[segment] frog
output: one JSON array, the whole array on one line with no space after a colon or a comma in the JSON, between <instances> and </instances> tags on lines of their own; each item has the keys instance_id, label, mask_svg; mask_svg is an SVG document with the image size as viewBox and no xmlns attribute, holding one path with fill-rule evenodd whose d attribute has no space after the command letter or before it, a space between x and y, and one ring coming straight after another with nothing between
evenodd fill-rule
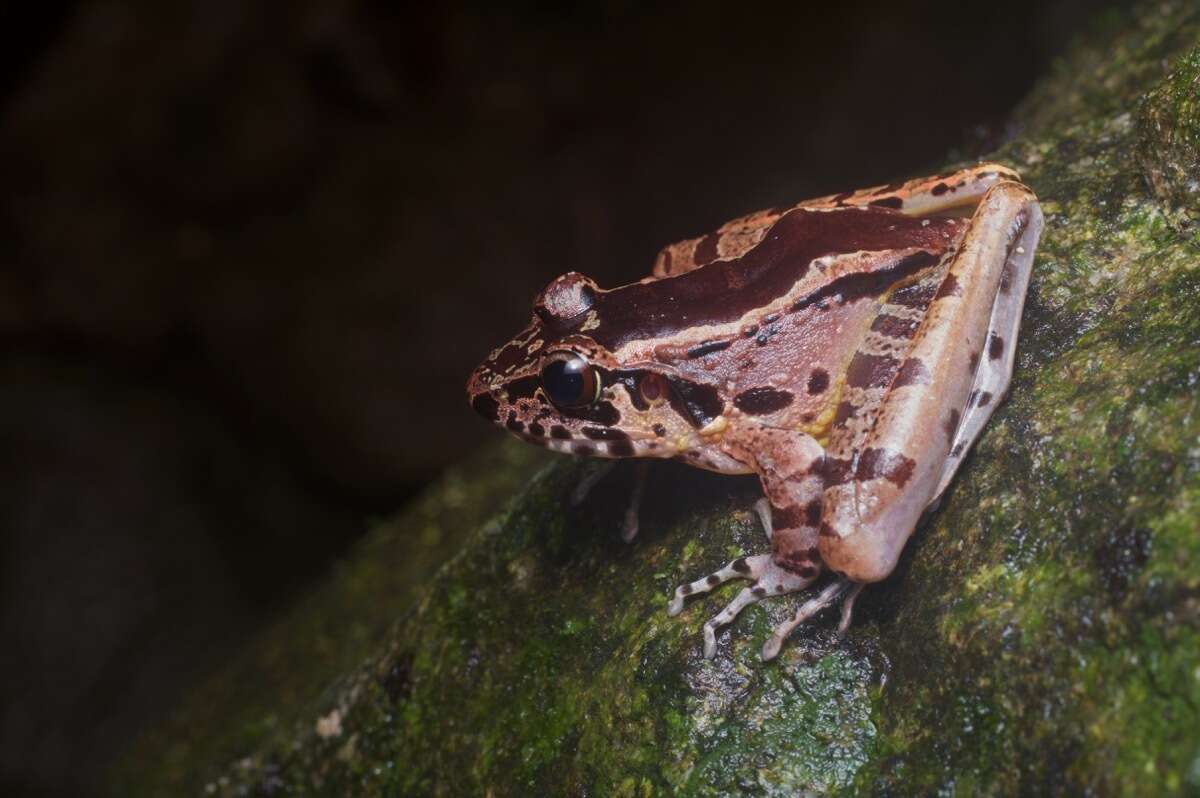
<instances>
[{"instance_id":1,"label":"frog","mask_svg":"<svg viewBox=\"0 0 1200 798\"><path fill-rule=\"evenodd\" d=\"M749 583L703 625L703 656L715 657L718 631L754 603L804 591L809 596L768 637L760 655L773 660L793 630L827 608L840 607L839 634L849 629L855 600L865 586L888 578L923 515L935 508L1011 383L1018 332L1043 218L1037 197L1014 170L998 163L981 163L964 169L811 199L742 216L706 234L661 249L648 277L606 290L578 271L560 275L538 292L527 327L488 355L467 380L468 401L477 413L525 441L561 453L608 459L673 459L721 474L756 474L764 495L755 506L769 545L676 588L665 609L674 617L698 596L734 579Z\"/></svg>"}]
</instances>

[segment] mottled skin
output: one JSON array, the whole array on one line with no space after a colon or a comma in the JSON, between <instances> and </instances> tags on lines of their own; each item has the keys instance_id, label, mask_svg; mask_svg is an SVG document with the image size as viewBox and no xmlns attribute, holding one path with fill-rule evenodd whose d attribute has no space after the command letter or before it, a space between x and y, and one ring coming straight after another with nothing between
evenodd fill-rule
<instances>
[{"instance_id":1,"label":"mottled skin","mask_svg":"<svg viewBox=\"0 0 1200 798\"><path fill-rule=\"evenodd\" d=\"M753 583L705 626L706 655L715 652L715 631L751 602L810 587L826 568L839 576L768 640L763 657L772 658L793 626L843 597L843 628L860 586L887 577L922 512L938 499L1008 385L1025 289L1042 220L1035 196L1006 167L987 164L959 172L812 200L734 220L707 236L671 245L660 252L650 279L606 291L576 272L555 279L537 296L530 326L477 367L466 388L477 412L526 440L558 451L604 457L675 457L719 473L758 473L769 506L759 509L772 544L770 554L739 558L704 579L679 587L669 611L680 612L684 597L741 576ZM553 403L542 372L555 361L570 362L588 373L581 401Z\"/></svg>"}]
</instances>

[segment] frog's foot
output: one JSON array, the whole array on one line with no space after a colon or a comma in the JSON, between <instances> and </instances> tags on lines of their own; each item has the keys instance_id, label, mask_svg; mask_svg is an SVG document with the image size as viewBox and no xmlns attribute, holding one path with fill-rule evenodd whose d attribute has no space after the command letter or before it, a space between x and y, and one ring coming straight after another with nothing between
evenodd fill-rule
<instances>
[{"instance_id":1,"label":"frog's foot","mask_svg":"<svg viewBox=\"0 0 1200 798\"><path fill-rule=\"evenodd\" d=\"M742 557L734 560L721 569L700 580L678 587L668 609L668 614L673 616L682 611L685 596L706 592L723 583L735 578L744 578L752 581L752 585L744 589L719 613L704 624L704 656L711 659L716 653L716 630L733 621L744 608L772 595L781 595L802 590L814 581L815 576L803 577L774 563L770 554Z\"/></svg>"},{"instance_id":2,"label":"frog's foot","mask_svg":"<svg viewBox=\"0 0 1200 798\"><path fill-rule=\"evenodd\" d=\"M826 587L816 596L804 603L790 620L778 625L771 636L764 645L762 655L764 661L771 660L777 656L787 636L798 626L841 599L841 617L838 628L839 634L845 633L851 622L854 601L864 587L864 583L856 583L842 577Z\"/></svg>"},{"instance_id":3,"label":"frog's foot","mask_svg":"<svg viewBox=\"0 0 1200 798\"><path fill-rule=\"evenodd\" d=\"M640 506L649 474L651 462L642 460L636 466L633 486L629 504L626 509L623 521L621 536L624 542L629 543L633 541L639 530L639 520ZM570 503L573 508L582 504L595 486L611 472L617 461L611 460L603 463L589 473L577 484L570 497Z\"/></svg>"}]
</instances>

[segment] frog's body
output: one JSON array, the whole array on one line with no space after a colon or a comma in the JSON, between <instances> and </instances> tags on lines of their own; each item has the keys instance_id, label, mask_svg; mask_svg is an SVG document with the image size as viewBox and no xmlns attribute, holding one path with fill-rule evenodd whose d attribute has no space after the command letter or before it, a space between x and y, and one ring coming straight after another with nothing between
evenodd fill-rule
<instances>
[{"instance_id":1,"label":"frog's body","mask_svg":"<svg viewBox=\"0 0 1200 798\"><path fill-rule=\"evenodd\" d=\"M525 439L558 451L605 457L674 457L722 473L758 473L769 505L760 512L772 542L772 553L736 559L716 573L678 589L669 611L681 611L684 597L740 576L753 582L705 627L706 655L715 652L715 630L761 597L807 589L826 568L840 576L777 630L763 652L771 658L793 626L842 597L844 626L858 588L888 576L923 510L938 499L1008 385L1024 295L1042 220L1035 196L1005 167L985 164L962 172L814 200L736 220L709 235L664 248L647 280L606 291L575 272L554 280L535 300L535 314L527 330L491 355L471 376L467 390L476 411Z\"/></svg>"}]
</instances>

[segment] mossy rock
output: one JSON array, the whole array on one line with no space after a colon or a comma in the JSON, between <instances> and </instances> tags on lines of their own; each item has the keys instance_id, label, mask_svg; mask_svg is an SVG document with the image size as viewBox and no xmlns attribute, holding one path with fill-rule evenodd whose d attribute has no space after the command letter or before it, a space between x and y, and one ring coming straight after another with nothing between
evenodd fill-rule
<instances>
[{"instance_id":1,"label":"mossy rock","mask_svg":"<svg viewBox=\"0 0 1200 798\"><path fill-rule=\"evenodd\" d=\"M620 471L579 509L565 504L572 486L593 464L554 460L511 443L487 452L403 515L377 528L331 580L135 747L112 778L120 795L731 795L992 793L1200 794L1200 238L1192 220L1198 204L1185 183L1195 161L1195 83L1200 14L1194 3L1154 2L1131 17L1111 18L1063 59L1017 113L1021 134L991 157L1017 167L1042 199L1047 221L1030 288L1013 388L939 509L916 535L892 578L864 592L850 633L839 640L828 617L797 632L777 661L764 665L758 656L771 626L794 610L799 596L753 606L721 634L715 661L700 658L700 626L738 587L727 586L670 619L664 610L672 586L765 543L750 511L757 483L662 466L635 545L622 544L617 534L629 470ZM503 512L466 532L502 494L540 466ZM450 551L457 552L435 573L423 576Z\"/></svg>"}]
</instances>

